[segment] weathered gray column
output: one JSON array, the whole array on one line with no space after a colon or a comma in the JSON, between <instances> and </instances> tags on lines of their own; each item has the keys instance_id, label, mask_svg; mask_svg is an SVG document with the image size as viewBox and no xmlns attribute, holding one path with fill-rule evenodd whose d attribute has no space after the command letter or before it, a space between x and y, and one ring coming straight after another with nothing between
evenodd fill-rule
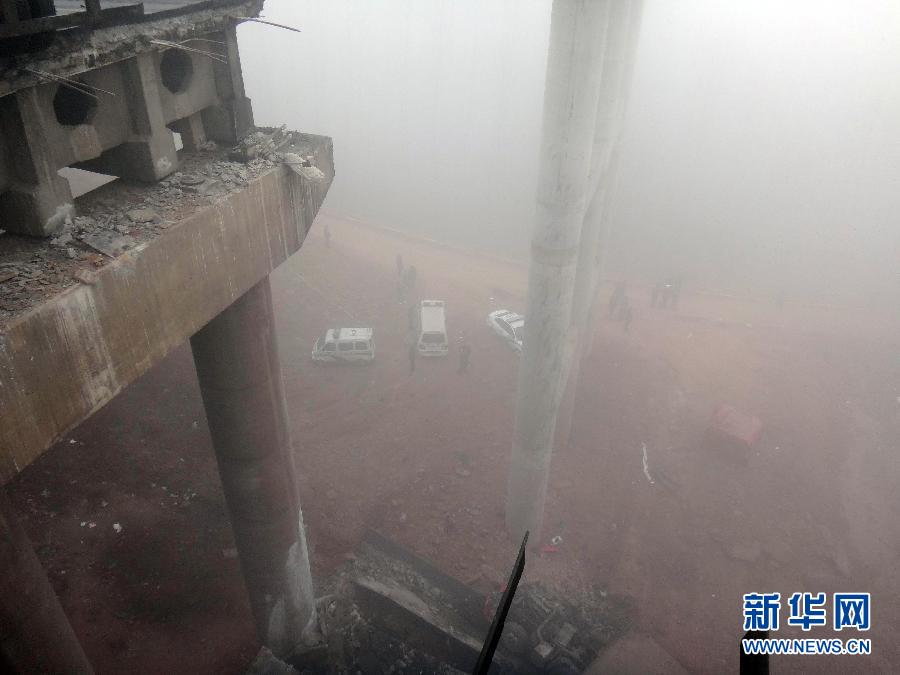
<instances>
[{"instance_id":1,"label":"weathered gray column","mask_svg":"<svg viewBox=\"0 0 900 675\"><path fill-rule=\"evenodd\" d=\"M507 496L506 524L513 539L520 539L526 529L532 532L532 541L539 541L565 357L580 233L588 198L588 183L609 1L553 0L546 81L535 228L532 244L523 357L520 364L514 435Z\"/></svg>"},{"instance_id":2,"label":"weathered gray column","mask_svg":"<svg viewBox=\"0 0 900 675\"><path fill-rule=\"evenodd\" d=\"M314 598L305 533L298 492L277 348L269 281L266 277L191 338L191 345L238 552L260 640L278 656L287 657L296 648L313 643L317 631Z\"/></svg>"},{"instance_id":3,"label":"weathered gray column","mask_svg":"<svg viewBox=\"0 0 900 675\"><path fill-rule=\"evenodd\" d=\"M93 671L25 532L12 511L4 489L0 486L0 672L27 673L62 673L85 674Z\"/></svg>"},{"instance_id":4,"label":"weathered gray column","mask_svg":"<svg viewBox=\"0 0 900 675\"><path fill-rule=\"evenodd\" d=\"M609 227L607 205L615 189L616 169L625 111L631 84L642 13L642 0L611 0L597 112L588 191L591 195L582 226L570 321L570 351L565 365L564 392L558 416L555 438L559 447L566 447L570 442L582 362L590 352L593 332L593 309L598 286L602 278L602 264Z\"/></svg>"}]
</instances>

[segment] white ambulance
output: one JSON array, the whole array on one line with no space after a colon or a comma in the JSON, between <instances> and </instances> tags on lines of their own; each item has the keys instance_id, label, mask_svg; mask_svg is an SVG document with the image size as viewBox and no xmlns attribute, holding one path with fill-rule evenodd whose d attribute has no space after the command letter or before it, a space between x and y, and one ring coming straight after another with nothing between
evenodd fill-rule
<instances>
[{"instance_id":1,"label":"white ambulance","mask_svg":"<svg viewBox=\"0 0 900 675\"><path fill-rule=\"evenodd\" d=\"M312 360L322 362L372 362L375 356L374 333L373 328L335 328L326 330L325 335L317 340L312 351Z\"/></svg>"},{"instance_id":2,"label":"white ambulance","mask_svg":"<svg viewBox=\"0 0 900 675\"><path fill-rule=\"evenodd\" d=\"M420 308L419 335L417 348L420 355L425 356L446 356L449 350L446 330L445 313L445 302L438 300L422 300Z\"/></svg>"}]
</instances>

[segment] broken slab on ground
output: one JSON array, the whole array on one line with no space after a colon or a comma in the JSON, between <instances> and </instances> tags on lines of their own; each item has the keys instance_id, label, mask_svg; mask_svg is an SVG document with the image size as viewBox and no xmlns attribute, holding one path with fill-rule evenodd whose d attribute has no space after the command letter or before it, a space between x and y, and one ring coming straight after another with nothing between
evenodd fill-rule
<instances>
[{"instance_id":1,"label":"broken slab on ground","mask_svg":"<svg viewBox=\"0 0 900 675\"><path fill-rule=\"evenodd\" d=\"M439 672L444 673L471 672L487 633L500 591L486 594L447 575L428 562L372 530L367 532L352 562L343 569L332 583L334 591L320 600L319 623L328 646L330 672ZM557 673L561 675L582 672L607 645L629 631L633 610L627 598L612 597L599 590L577 598L568 598L542 584L525 582L519 587L494 659L492 673Z\"/></svg>"}]
</instances>

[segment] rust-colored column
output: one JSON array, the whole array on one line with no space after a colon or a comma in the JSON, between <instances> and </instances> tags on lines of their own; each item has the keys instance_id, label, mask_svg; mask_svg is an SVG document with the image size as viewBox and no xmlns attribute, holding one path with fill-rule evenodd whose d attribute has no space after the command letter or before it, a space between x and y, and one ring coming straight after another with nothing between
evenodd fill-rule
<instances>
[{"instance_id":1,"label":"rust-colored column","mask_svg":"<svg viewBox=\"0 0 900 675\"><path fill-rule=\"evenodd\" d=\"M0 672L27 673L62 673L83 674L94 672L25 533L13 513L4 489L0 486Z\"/></svg>"},{"instance_id":2,"label":"rust-colored column","mask_svg":"<svg viewBox=\"0 0 900 675\"><path fill-rule=\"evenodd\" d=\"M316 631L314 596L288 426L282 377L278 358L269 279L263 279L190 339L206 412L245 581L260 640L278 656L287 657L298 647L313 642Z\"/></svg>"}]
</instances>

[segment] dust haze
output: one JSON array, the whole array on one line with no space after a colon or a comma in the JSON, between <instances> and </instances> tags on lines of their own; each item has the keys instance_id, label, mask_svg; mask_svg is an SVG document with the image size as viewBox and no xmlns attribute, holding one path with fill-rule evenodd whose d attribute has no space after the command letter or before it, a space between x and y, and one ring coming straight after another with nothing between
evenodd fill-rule
<instances>
[{"instance_id":1,"label":"dust haze","mask_svg":"<svg viewBox=\"0 0 900 675\"><path fill-rule=\"evenodd\" d=\"M29 328L26 336L52 357L39 376L23 346L2 334L0 347L22 355L16 415L64 433L36 394L66 410L77 407L55 389L71 369L93 397L78 402L90 415L8 483L10 498L97 672L243 672L285 615L284 599L248 582L257 566L299 597L329 645L312 653L340 672L470 672L519 549L510 524L510 483L545 499L543 525L533 528L522 583L501 650L523 672L737 673L740 639L749 624L745 593L780 593L781 638L871 638L871 655L772 657L773 672L900 672L900 174L900 4L894 0L646 0L643 6L630 92L605 188L610 196L597 231L601 250L533 239L538 184L558 188L571 176L541 176L542 133L551 0L265 0L263 19L301 32L241 19L237 29L244 82L257 125L300 131L297 135L253 133L235 150L194 134L207 108L175 122L184 142L170 176L148 187L123 180L77 199L80 221L126 233L152 227L153 238L113 256L99 249L75 260L77 241L2 235L19 247L15 273L0 260L0 285L44 303L45 285L65 282L66 303L23 309L11 321L41 320L59 339ZM809 632L787 622L790 596L802 593L871 593L871 627L833 629L832 616ZM221 43L194 36L203 50L162 42L158 50L182 49L209 72L227 72ZM520 463L523 419L546 441ZM53 244L54 266L39 270L28 248ZM526 396L553 414L517 415ZM302 137L305 132L333 139L334 182L326 140ZM639 2L614 0L622 18ZM70 365L57 356L83 344ZM99 217L82 218L93 198Z\"/></svg>"},{"instance_id":2,"label":"dust haze","mask_svg":"<svg viewBox=\"0 0 900 675\"><path fill-rule=\"evenodd\" d=\"M675 274L703 287L758 295L814 297L821 302L895 304L900 296L897 262L900 257L900 86L896 74L900 66L900 10L893 2L693 2L647 2L615 196L610 207L614 238L608 252L608 275L644 281ZM267 17L302 27L302 36L250 25L242 28L243 64L260 123L279 123L335 136L338 176L327 203L337 211L426 236L524 259L531 231L550 2L318 2L269 0Z\"/></svg>"}]
</instances>

